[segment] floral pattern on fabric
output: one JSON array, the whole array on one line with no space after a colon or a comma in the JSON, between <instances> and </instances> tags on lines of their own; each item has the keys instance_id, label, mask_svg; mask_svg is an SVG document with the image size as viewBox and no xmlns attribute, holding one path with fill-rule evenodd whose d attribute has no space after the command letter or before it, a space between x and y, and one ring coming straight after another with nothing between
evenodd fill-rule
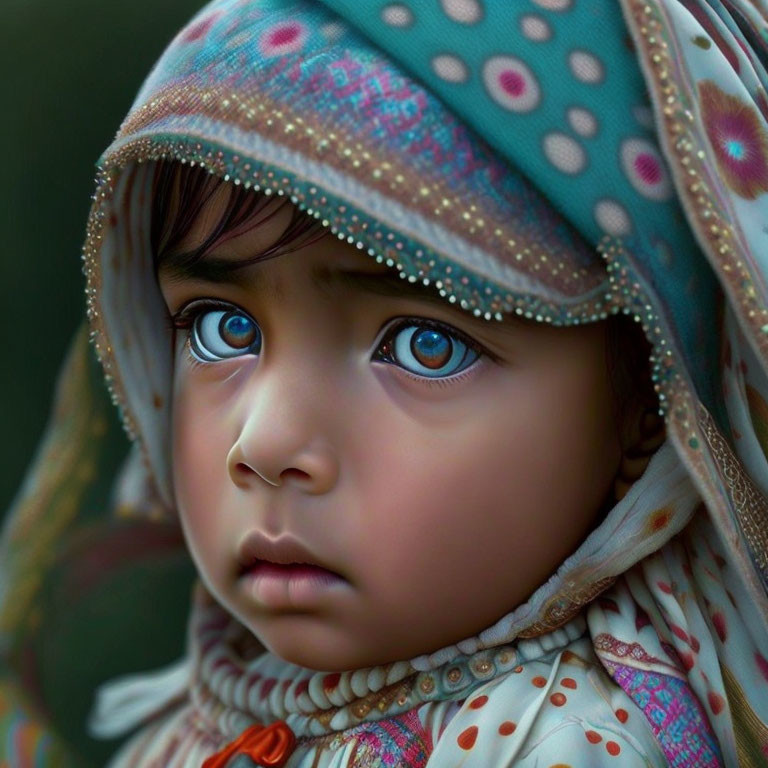
<instances>
[{"instance_id":1,"label":"floral pattern on fabric","mask_svg":"<svg viewBox=\"0 0 768 768\"><path fill-rule=\"evenodd\" d=\"M680 766L721 766L719 750L708 722L706 714L684 680L659 673L652 673L615 663L612 675L646 714L672 768Z\"/></svg>"},{"instance_id":2,"label":"floral pattern on fabric","mask_svg":"<svg viewBox=\"0 0 768 768\"><path fill-rule=\"evenodd\" d=\"M425 731L417 710L411 710L405 714L377 722L363 724L345 731L331 742L330 748L335 750L352 741L355 745L352 765L369 766L373 768L424 768L433 747L430 734Z\"/></svg>"}]
</instances>

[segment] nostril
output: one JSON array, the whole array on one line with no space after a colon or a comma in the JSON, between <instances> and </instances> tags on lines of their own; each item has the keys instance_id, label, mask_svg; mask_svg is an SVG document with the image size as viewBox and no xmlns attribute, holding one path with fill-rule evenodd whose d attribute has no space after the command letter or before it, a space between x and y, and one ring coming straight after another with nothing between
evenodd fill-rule
<instances>
[{"instance_id":1,"label":"nostril","mask_svg":"<svg viewBox=\"0 0 768 768\"><path fill-rule=\"evenodd\" d=\"M255 474L254 470L250 466L243 462L238 462L235 466L235 470L239 473L251 474Z\"/></svg>"},{"instance_id":2,"label":"nostril","mask_svg":"<svg viewBox=\"0 0 768 768\"><path fill-rule=\"evenodd\" d=\"M293 479L301 481L306 481L312 478L310 474L302 470L295 468L287 468L280 473L280 479L284 481Z\"/></svg>"}]
</instances>

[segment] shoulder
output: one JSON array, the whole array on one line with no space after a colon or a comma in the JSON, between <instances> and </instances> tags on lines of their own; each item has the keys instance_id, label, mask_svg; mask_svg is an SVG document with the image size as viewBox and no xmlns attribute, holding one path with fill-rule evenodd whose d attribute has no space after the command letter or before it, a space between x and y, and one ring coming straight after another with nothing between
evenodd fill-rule
<instances>
[{"instance_id":1,"label":"shoulder","mask_svg":"<svg viewBox=\"0 0 768 768\"><path fill-rule=\"evenodd\" d=\"M582 639L551 656L521 665L474 691L464 702L445 728L427 765L445 768L461 765L465 768L515 766L527 768L555 765L570 768L598 768L602 766L621 768L666 768L667 763L645 716L626 693L609 677L596 657L588 640Z\"/></svg>"}]
</instances>

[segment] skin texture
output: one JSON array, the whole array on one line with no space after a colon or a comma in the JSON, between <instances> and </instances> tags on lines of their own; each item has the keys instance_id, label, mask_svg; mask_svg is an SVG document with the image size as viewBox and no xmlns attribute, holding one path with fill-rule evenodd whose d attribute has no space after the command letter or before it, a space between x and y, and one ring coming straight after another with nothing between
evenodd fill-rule
<instances>
[{"instance_id":1,"label":"skin texture","mask_svg":"<svg viewBox=\"0 0 768 768\"><path fill-rule=\"evenodd\" d=\"M487 322L433 297L373 293L331 277L347 270L386 276L392 271L329 234L308 247L238 270L238 285L180 278L160 269L159 283L172 316L191 301L208 298L229 303L260 325L262 350L207 364L191 363L186 330L177 331L173 419L173 462L176 499L190 551L206 586L269 650L291 662L317 670L346 670L412 658L475 635L524 601L588 535L607 499L620 460L622 440L607 369L604 324L562 329L510 320ZM387 325L399 317L427 318L448 325L483 346L479 359L460 373L442 380L418 377L395 364L374 359ZM240 573L238 549L245 536L256 529L273 540L289 534L344 580L309 597L282 585L258 588ZM238 261L274 242L291 216L287 205L263 225L217 246L211 256ZM225 199L217 193L183 246L199 244Z\"/></svg>"}]
</instances>

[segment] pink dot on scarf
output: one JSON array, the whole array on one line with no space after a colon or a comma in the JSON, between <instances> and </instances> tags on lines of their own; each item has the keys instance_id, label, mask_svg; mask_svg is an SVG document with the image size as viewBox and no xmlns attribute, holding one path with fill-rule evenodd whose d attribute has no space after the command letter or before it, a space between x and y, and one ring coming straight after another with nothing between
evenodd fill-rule
<instances>
[{"instance_id":1,"label":"pink dot on scarf","mask_svg":"<svg viewBox=\"0 0 768 768\"><path fill-rule=\"evenodd\" d=\"M687 672L694 667L695 661L692 654L687 652L682 652L679 654L682 661L684 667Z\"/></svg>"},{"instance_id":2,"label":"pink dot on scarf","mask_svg":"<svg viewBox=\"0 0 768 768\"><path fill-rule=\"evenodd\" d=\"M217 15L213 14L190 27L186 32L183 37L184 42L194 42L203 38L207 35L215 20Z\"/></svg>"},{"instance_id":3,"label":"pink dot on scarf","mask_svg":"<svg viewBox=\"0 0 768 768\"><path fill-rule=\"evenodd\" d=\"M616 742L612 741L608 741L606 744L606 749L609 754L613 756L617 756L620 753L621 749L620 745Z\"/></svg>"},{"instance_id":4,"label":"pink dot on scarf","mask_svg":"<svg viewBox=\"0 0 768 768\"><path fill-rule=\"evenodd\" d=\"M327 675L323 679L323 689L327 691L335 689L338 684L340 680L341 674L339 673L332 673Z\"/></svg>"},{"instance_id":5,"label":"pink dot on scarf","mask_svg":"<svg viewBox=\"0 0 768 768\"><path fill-rule=\"evenodd\" d=\"M760 653L756 651L755 654L755 659L756 663L762 674L768 682L768 662Z\"/></svg>"},{"instance_id":6,"label":"pink dot on scarf","mask_svg":"<svg viewBox=\"0 0 768 768\"><path fill-rule=\"evenodd\" d=\"M478 733L478 726L470 726L461 733L457 738L457 742L460 747L465 750L471 750L476 741Z\"/></svg>"},{"instance_id":7,"label":"pink dot on scarf","mask_svg":"<svg viewBox=\"0 0 768 768\"><path fill-rule=\"evenodd\" d=\"M672 589L669 585L662 581L657 581L657 586L664 592L668 594L672 594Z\"/></svg>"},{"instance_id":8,"label":"pink dot on scarf","mask_svg":"<svg viewBox=\"0 0 768 768\"><path fill-rule=\"evenodd\" d=\"M478 709L485 705L488 700L487 696L483 695L474 699L470 702L469 707L473 709Z\"/></svg>"},{"instance_id":9,"label":"pink dot on scarf","mask_svg":"<svg viewBox=\"0 0 768 768\"><path fill-rule=\"evenodd\" d=\"M499 734L504 736L512 734L516 729L516 723L509 721L505 721L501 723L498 729Z\"/></svg>"},{"instance_id":10,"label":"pink dot on scarf","mask_svg":"<svg viewBox=\"0 0 768 768\"><path fill-rule=\"evenodd\" d=\"M524 94L526 89L526 85L525 78L519 73L512 70L505 70L499 74L499 83L505 92L514 97L518 97Z\"/></svg>"},{"instance_id":11,"label":"pink dot on scarf","mask_svg":"<svg viewBox=\"0 0 768 768\"><path fill-rule=\"evenodd\" d=\"M587 739L590 743L594 744L598 743L602 740L602 736L594 730L589 730L585 732L585 734Z\"/></svg>"},{"instance_id":12,"label":"pink dot on scarf","mask_svg":"<svg viewBox=\"0 0 768 768\"><path fill-rule=\"evenodd\" d=\"M622 723L626 723L628 718L628 714L626 710L622 708L618 708L615 712L617 719Z\"/></svg>"},{"instance_id":13,"label":"pink dot on scarf","mask_svg":"<svg viewBox=\"0 0 768 768\"><path fill-rule=\"evenodd\" d=\"M660 182L662 178L662 172L657 158L650 154L641 152L636 157L634 161L634 167L640 178L647 184L656 184Z\"/></svg>"},{"instance_id":14,"label":"pink dot on scarf","mask_svg":"<svg viewBox=\"0 0 768 768\"><path fill-rule=\"evenodd\" d=\"M558 692L551 695L550 698L551 703L555 706L562 706L566 703L567 699L565 695L559 692Z\"/></svg>"},{"instance_id":15,"label":"pink dot on scarf","mask_svg":"<svg viewBox=\"0 0 768 768\"><path fill-rule=\"evenodd\" d=\"M721 611L715 611L712 615L712 621L715 627L718 636L721 642L725 642L727 635L727 630L725 618Z\"/></svg>"},{"instance_id":16,"label":"pink dot on scarf","mask_svg":"<svg viewBox=\"0 0 768 768\"><path fill-rule=\"evenodd\" d=\"M300 28L296 25L285 25L278 28L271 33L269 37L269 41L271 45L276 46L284 45L294 41L300 33Z\"/></svg>"}]
</instances>

